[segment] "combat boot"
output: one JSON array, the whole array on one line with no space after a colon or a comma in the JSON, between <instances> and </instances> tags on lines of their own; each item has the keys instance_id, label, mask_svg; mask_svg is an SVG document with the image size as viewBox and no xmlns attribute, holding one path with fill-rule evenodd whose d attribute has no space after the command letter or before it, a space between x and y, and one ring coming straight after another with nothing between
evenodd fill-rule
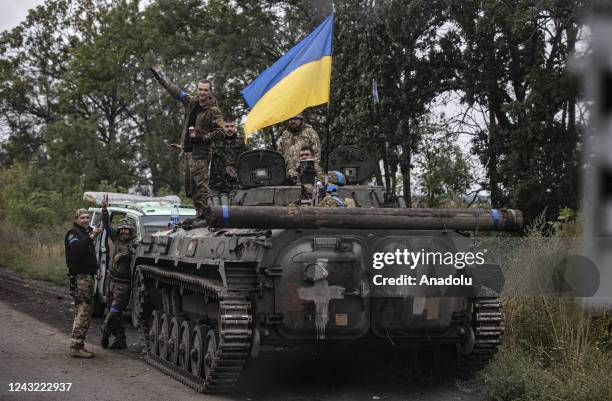
<instances>
[{"instance_id":1,"label":"combat boot","mask_svg":"<svg viewBox=\"0 0 612 401\"><path fill-rule=\"evenodd\" d=\"M109 338L110 334L109 334L105 331L103 327L101 329L101 345L104 349L108 348L109 344Z\"/></svg>"},{"instance_id":2,"label":"combat boot","mask_svg":"<svg viewBox=\"0 0 612 401\"><path fill-rule=\"evenodd\" d=\"M125 338L115 338L115 339L111 345L110 345L109 349L118 350L126 349L127 347L126 341Z\"/></svg>"},{"instance_id":3,"label":"combat boot","mask_svg":"<svg viewBox=\"0 0 612 401\"><path fill-rule=\"evenodd\" d=\"M84 346L80 346L82 347L71 347L70 355L71 357L82 358L91 358L95 355L91 352L85 349Z\"/></svg>"}]
</instances>

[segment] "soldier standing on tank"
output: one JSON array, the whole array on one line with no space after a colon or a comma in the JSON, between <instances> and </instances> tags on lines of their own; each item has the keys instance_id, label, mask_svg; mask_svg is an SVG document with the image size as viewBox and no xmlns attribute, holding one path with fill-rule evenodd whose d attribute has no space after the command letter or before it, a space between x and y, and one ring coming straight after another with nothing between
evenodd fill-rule
<instances>
[{"instance_id":1,"label":"soldier standing on tank","mask_svg":"<svg viewBox=\"0 0 612 401\"><path fill-rule=\"evenodd\" d=\"M305 123L302 114L299 114L289 120L287 128L281 136L279 150L285 159L287 176L290 182L295 184L297 181L300 157L300 152L303 146L308 145L313 149L313 157L317 165L321 163L321 153L320 140L316 131L309 125Z\"/></svg>"},{"instance_id":2,"label":"soldier standing on tank","mask_svg":"<svg viewBox=\"0 0 612 401\"><path fill-rule=\"evenodd\" d=\"M180 147L185 154L190 153L190 157L184 157L188 161L186 189L186 193L191 196L199 218L202 218L203 213L206 208L209 191L209 169L211 157L212 142L224 136L223 123L217 102L212 93L212 82L208 80L200 80L197 85L197 96L191 96L172 83L165 79L158 69L151 67L150 69L157 81L177 100L183 103L185 107L185 115L183 127L183 139ZM180 145L170 145L178 148Z\"/></svg>"},{"instance_id":3,"label":"soldier standing on tank","mask_svg":"<svg viewBox=\"0 0 612 401\"><path fill-rule=\"evenodd\" d=\"M120 220L116 230L111 226L107 207L108 201L108 194L102 200L102 219L105 231L113 242L114 247L109 270L109 287L107 299L110 309L105 318L101 331L101 344L103 348L118 349L127 349L125 330L123 322L123 313L128 305L131 292L131 260L136 246L134 225L126 218ZM112 334L115 338L109 348L109 339Z\"/></svg>"},{"instance_id":4,"label":"soldier standing on tank","mask_svg":"<svg viewBox=\"0 0 612 401\"><path fill-rule=\"evenodd\" d=\"M70 282L70 292L74 299L74 306L75 314L71 338L70 353L71 357L90 358L95 354L84 348L84 343L91 320L91 308L94 289L94 276L98 271L98 266L94 244L95 238L102 232L100 228L90 228L89 223L90 217L87 209L78 209L75 214L75 222L65 235L65 249L66 261L69 272Z\"/></svg>"},{"instance_id":5,"label":"soldier standing on tank","mask_svg":"<svg viewBox=\"0 0 612 401\"><path fill-rule=\"evenodd\" d=\"M237 129L234 117L227 116L223 119L224 125L225 136L221 139L216 140L211 165L210 182L210 186L212 194L217 195L224 193L229 193L237 187L236 169L239 155L248 150L243 136L237 134Z\"/></svg>"}]
</instances>

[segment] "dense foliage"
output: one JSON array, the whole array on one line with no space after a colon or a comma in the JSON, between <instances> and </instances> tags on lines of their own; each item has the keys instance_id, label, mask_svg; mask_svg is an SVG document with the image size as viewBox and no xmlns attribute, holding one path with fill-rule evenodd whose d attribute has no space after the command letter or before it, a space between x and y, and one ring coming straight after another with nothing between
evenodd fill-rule
<instances>
[{"instance_id":1,"label":"dense foliage","mask_svg":"<svg viewBox=\"0 0 612 401\"><path fill-rule=\"evenodd\" d=\"M325 150L348 143L366 147L382 167L376 179L390 191L401 191L409 201L412 190L426 196L426 205L439 206L450 196L461 197L478 190L490 193L493 205L520 208L530 217L546 209L554 214L561 206L576 209L580 130L583 119L576 78L568 73L568 60L580 40L584 8L580 1L559 0L498 2L491 0L379 1L281 0L157 0L144 3L128 0L50 0L30 12L25 22L0 36L0 122L2 126L0 211L21 223L32 218L53 222L67 218L68 208L78 204L83 190L120 189L154 194L181 191L177 156L165 147L178 139L182 110L149 76L147 67L159 63L170 78L190 90L201 76L211 78L224 113L245 116L248 111L239 91L334 10L336 14L331 104L306 111L308 120L319 131ZM264 129L250 140L257 145L274 148L282 126ZM381 102L373 102L372 87L375 81ZM449 114L442 120L437 118L441 111ZM470 138L459 147L459 137Z\"/></svg>"}]
</instances>

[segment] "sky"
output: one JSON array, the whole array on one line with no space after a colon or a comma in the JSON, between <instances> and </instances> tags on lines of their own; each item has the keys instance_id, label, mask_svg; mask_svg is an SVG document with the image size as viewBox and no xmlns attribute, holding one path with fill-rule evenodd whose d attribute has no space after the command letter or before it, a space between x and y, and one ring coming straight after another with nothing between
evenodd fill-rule
<instances>
[{"instance_id":1,"label":"sky","mask_svg":"<svg viewBox=\"0 0 612 401\"><path fill-rule=\"evenodd\" d=\"M18 25L22 21L24 20L27 14L28 10L44 3L44 0L21 0L17 1L11 0L0 0L2 10L2 14L0 16L0 32L11 29Z\"/></svg>"}]
</instances>

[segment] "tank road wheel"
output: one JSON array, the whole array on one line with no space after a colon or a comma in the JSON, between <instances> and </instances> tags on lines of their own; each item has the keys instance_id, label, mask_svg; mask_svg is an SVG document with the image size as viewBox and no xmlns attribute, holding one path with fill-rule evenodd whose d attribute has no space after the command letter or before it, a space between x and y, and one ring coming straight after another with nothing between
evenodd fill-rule
<instances>
[{"instance_id":1,"label":"tank road wheel","mask_svg":"<svg viewBox=\"0 0 612 401\"><path fill-rule=\"evenodd\" d=\"M193 339L192 346L190 352L190 358L191 372L196 376L201 376L203 369L204 362L204 358L206 351L205 344L208 327L205 325L199 325L194 328L192 338Z\"/></svg>"},{"instance_id":2,"label":"tank road wheel","mask_svg":"<svg viewBox=\"0 0 612 401\"><path fill-rule=\"evenodd\" d=\"M203 377L207 380L210 376L217 357L217 349L218 351L217 340L214 331L210 329L206 335L206 340L205 344L206 348L206 352L204 356L204 371Z\"/></svg>"},{"instance_id":3,"label":"tank road wheel","mask_svg":"<svg viewBox=\"0 0 612 401\"><path fill-rule=\"evenodd\" d=\"M152 316L151 323L148 335L148 339L149 344L148 348L150 353L154 355L159 355L158 347L159 343L158 342L160 331L161 310L156 310L152 312Z\"/></svg>"},{"instance_id":4,"label":"tank road wheel","mask_svg":"<svg viewBox=\"0 0 612 401\"><path fill-rule=\"evenodd\" d=\"M159 334L158 340L159 354L160 358L165 359L163 360L168 360L168 342L170 334L170 323L171 315L167 313L163 313L161 319Z\"/></svg>"},{"instance_id":5,"label":"tank road wheel","mask_svg":"<svg viewBox=\"0 0 612 401\"><path fill-rule=\"evenodd\" d=\"M183 321L180 328L180 332L178 348L177 363L182 369L188 370L189 368L190 353L192 346L192 334L195 327L195 323L191 321Z\"/></svg>"},{"instance_id":6,"label":"tank road wheel","mask_svg":"<svg viewBox=\"0 0 612 401\"><path fill-rule=\"evenodd\" d=\"M179 317L173 317L170 323L170 327L168 345L168 359L172 364L177 364L179 343L180 338L179 338L181 326L183 322L183 319Z\"/></svg>"}]
</instances>

